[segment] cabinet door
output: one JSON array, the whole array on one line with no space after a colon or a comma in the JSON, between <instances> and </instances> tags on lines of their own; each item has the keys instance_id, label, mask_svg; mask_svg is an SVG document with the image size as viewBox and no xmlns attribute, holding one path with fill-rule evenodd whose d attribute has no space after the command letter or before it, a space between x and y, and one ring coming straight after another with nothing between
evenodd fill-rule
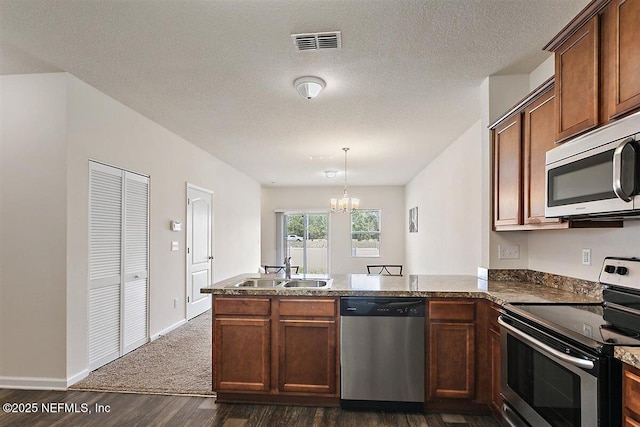
<instances>
[{"instance_id":1,"label":"cabinet door","mask_svg":"<svg viewBox=\"0 0 640 427\"><path fill-rule=\"evenodd\" d=\"M501 390L501 358L500 335L499 333L492 329L489 332L490 354L490 365L491 387L491 405L493 409L499 413L501 410L502 403Z\"/></svg>"},{"instance_id":2,"label":"cabinet door","mask_svg":"<svg viewBox=\"0 0 640 427\"><path fill-rule=\"evenodd\" d=\"M615 0L610 4L608 12L610 16L607 22L610 27L610 41L613 45L611 50L607 50L609 58L604 58L607 62L612 93L611 93L613 105L610 111L610 118L616 117L640 106L640 31L638 27L640 20L640 0Z\"/></svg>"},{"instance_id":3,"label":"cabinet door","mask_svg":"<svg viewBox=\"0 0 640 427\"><path fill-rule=\"evenodd\" d=\"M446 398L473 399L475 395L475 323L443 323L437 322L429 324L429 398Z\"/></svg>"},{"instance_id":4,"label":"cabinet door","mask_svg":"<svg viewBox=\"0 0 640 427\"><path fill-rule=\"evenodd\" d=\"M266 318L216 318L214 322L213 352L214 380L214 390L229 390L268 391L270 387L270 320Z\"/></svg>"},{"instance_id":5,"label":"cabinet door","mask_svg":"<svg viewBox=\"0 0 640 427\"><path fill-rule=\"evenodd\" d=\"M288 319L279 321L279 361L278 365L279 373L279 391L289 392L320 393L330 394L336 392L336 322L332 320L316 320Z\"/></svg>"},{"instance_id":6,"label":"cabinet door","mask_svg":"<svg viewBox=\"0 0 640 427\"><path fill-rule=\"evenodd\" d=\"M520 113L512 118L507 120L495 129L494 134L494 226L522 224L522 176L521 172L522 160L521 156L522 152L521 136L522 134Z\"/></svg>"},{"instance_id":7,"label":"cabinet door","mask_svg":"<svg viewBox=\"0 0 640 427\"><path fill-rule=\"evenodd\" d=\"M545 195L546 189L545 172L546 152L555 147L555 93L550 90L524 110L524 224L558 223L560 219L554 218L545 218Z\"/></svg>"},{"instance_id":8,"label":"cabinet door","mask_svg":"<svg viewBox=\"0 0 640 427\"><path fill-rule=\"evenodd\" d=\"M556 140L560 141L590 129L598 125L599 88L599 16L596 15L572 36L559 46L555 52L555 87L557 107L556 134Z\"/></svg>"},{"instance_id":9,"label":"cabinet door","mask_svg":"<svg viewBox=\"0 0 640 427\"><path fill-rule=\"evenodd\" d=\"M640 427L640 421L634 420L634 419L627 416L625 416L624 419L624 427Z\"/></svg>"},{"instance_id":10,"label":"cabinet door","mask_svg":"<svg viewBox=\"0 0 640 427\"><path fill-rule=\"evenodd\" d=\"M626 364L623 364L623 405L626 425L640 425L640 370ZM637 424L632 424L633 420Z\"/></svg>"}]
</instances>

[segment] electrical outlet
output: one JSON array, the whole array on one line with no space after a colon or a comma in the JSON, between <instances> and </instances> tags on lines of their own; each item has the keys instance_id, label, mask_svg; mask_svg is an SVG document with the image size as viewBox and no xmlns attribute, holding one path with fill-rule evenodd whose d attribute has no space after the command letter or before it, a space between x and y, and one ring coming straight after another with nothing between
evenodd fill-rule
<instances>
[{"instance_id":1,"label":"electrical outlet","mask_svg":"<svg viewBox=\"0 0 640 427\"><path fill-rule=\"evenodd\" d=\"M582 265L589 266L591 265L591 249L589 248L583 248L582 251Z\"/></svg>"},{"instance_id":2,"label":"electrical outlet","mask_svg":"<svg viewBox=\"0 0 640 427\"><path fill-rule=\"evenodd\" d=\"M519 250L519 245L498 245L498 252L499 250L498 259L520 259Z\"/></svg>"}]
</instances>

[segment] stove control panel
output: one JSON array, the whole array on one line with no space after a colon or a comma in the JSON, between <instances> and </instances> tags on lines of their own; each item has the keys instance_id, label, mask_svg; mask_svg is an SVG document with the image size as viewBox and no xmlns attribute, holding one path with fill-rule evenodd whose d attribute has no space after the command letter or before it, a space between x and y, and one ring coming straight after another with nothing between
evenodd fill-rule
<instances>
[{"instance_id":1,"label":"stove control panel","mask_svg":"<svg viewBox=\"0 0 640 427\"><path fill-rule=\"evenodd\" d=\"M636 289L640 289L640 258L626 258L606 257L604 261L599 280L601 284L620 286Z\"/></svg>"}]
</instances>

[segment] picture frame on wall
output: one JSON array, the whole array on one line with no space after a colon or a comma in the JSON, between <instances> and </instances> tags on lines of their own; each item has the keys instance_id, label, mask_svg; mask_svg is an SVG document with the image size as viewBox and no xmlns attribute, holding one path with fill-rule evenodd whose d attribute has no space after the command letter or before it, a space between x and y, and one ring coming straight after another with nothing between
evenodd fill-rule
<instances>
[{"instance_id":1,"label":"picture frame on wall","mask_svg":"<svg viewBox=\"0 0 640 427\"><path fill-rule=\"evenodd\" d=\"M415 207L410 209L409 212L409 232L412 233L418 232L418 208L417 206Z\"/></svg>"}]
</instances>

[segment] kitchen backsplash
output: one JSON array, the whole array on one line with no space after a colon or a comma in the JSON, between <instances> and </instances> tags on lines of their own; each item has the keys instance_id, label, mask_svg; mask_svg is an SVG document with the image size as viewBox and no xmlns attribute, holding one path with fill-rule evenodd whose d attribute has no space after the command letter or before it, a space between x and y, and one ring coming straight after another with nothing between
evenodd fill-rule
<instances>
[{"instance_id":1,"label":"kitchen backsplash","mask_svg":"<svg viewBox=\"0 0 640 427\"><path fill-rule=\"evenodd\" d=\"M488 279L499 281L515 281L528 282L565 291L597 298L602 298L603 285L597 282L557 275L549 273L535 271L523 269L488 269Z\"/></svg>"}]
</instances>

